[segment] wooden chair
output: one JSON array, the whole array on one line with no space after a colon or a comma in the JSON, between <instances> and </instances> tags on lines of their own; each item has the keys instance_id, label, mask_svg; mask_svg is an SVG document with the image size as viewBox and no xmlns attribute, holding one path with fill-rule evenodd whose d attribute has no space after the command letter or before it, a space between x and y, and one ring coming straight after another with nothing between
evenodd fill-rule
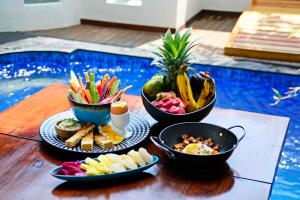
<instances>
[{"instance_id":1,"label":"wooden chair","mask_svg":"<svg viewBox=\"0 0 300 200\"><path fill-rule=\"evenodd\" d=\"M247 10L243 12L238 21L233 29L231 36L224 50L224 54L233 56L246 57L265 59L300 62L300 0L253 0L252 5Z\"/></svg>"}]
</instances>

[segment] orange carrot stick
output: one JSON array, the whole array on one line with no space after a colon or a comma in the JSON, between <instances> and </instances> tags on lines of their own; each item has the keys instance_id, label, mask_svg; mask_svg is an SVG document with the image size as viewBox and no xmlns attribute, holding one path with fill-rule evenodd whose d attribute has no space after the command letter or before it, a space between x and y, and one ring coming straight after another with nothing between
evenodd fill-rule
<instances>
[{"instance_id":1,"label":"orange carrot stick","mask_svg":"<svg viewBox=\"0 0 300 200\"><path fill-rule=\"evenodd\" d=\"M112 76L114 77L108 82L107 91L109 91L113 84L117 79L117 77L116 76Z\"/></svg>"},{"instance_id":2,"label":"orange carrot stick","mask_svg":"<svg viewBox=\"0 0 300 200\"><path fill-rule=\"evenodd\" d=\"M83 86L82 78L80 78L79 81L81 88L82 88L88 103L92 103L93 102L92 97L89 90L85 89L84 84Z\"/></svg>"},{"instance_id":3,"label":"orange carrot stick","mask_svg":"<svg viewBox=\"0 0 300 200\"><path fill-rule=\"evenodd\" d=\"M121 97L124 92L132 87L132 85L126 87L125 88L120 90L117 94L117 95L114 96L110 101L111 103L115 101L119 98Z\"/></svg>"}]
</instances>

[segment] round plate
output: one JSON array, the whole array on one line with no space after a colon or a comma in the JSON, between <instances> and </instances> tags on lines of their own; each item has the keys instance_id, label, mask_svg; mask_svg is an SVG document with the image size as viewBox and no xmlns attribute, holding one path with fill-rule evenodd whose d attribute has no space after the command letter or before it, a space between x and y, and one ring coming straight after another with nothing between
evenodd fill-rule
<instances>
[{"instance_id":1,"label":"round plate","mask_svg":"<svg viewBox=\"0 0 300 200\"><path fill-rule=\"evenodd\" d=\"M65 145L64 141L58 138L55 129L55 123L61 120L68 118L72 118L76 119L72 111L67 111L55 115L49 118L43 122L40 128L40 135L43 140L49 144L55 147L63 150L88 154L93 154L110 153L119 151L127 149L136 145L140 143L148 137L150 130L150 126L148 122L135 114L131 112L130 115L130 122L127 126L125 130L131 133L131 136L120 143L109 149L103 149L94 143L93 150L89 151L81 150L80 145L76 146L77 147L70 148Z\"/></svg>"}]
</instances>

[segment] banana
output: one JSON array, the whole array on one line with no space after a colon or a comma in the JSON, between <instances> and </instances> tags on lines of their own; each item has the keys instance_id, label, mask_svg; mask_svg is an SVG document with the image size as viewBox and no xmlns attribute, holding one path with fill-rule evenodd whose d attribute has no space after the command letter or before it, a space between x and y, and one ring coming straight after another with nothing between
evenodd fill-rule
<instances>
[{"instance_id":1,"label":"banana","mask_svg":"<svg viewBox=\"0 0 300 200\"><path fill-rule=\"evenodd\" d=\"M206 79L205 79L203 88L200 94L200 96L197 102L197 108L199 109L206 105L211 99L214 96L215 92L215 84L214 80L207 75L205 75Z\"/></svg>"},{"instance_id":2,"label":"banana","mask_svg":"<svg viewBox=\"0 0 300 200\"><path fill-rule=\"evenodd\" d=\"M187 111L189 112L193 112L193 111L197 110L197 104L195 100L194 99L193 94L190 83L189 79L186 73L183 73L185 79L186 85L187 91L186 89L188 101L189 103L187 107Z\"/></svg>"},{"instance_id":3,"label":"banana","mask_svg":"<svg viewBox=\"0 0 300 200\"><path fill-rule=\"evenodd\" d=\"M210 78L210 84L211 84L209 96L207 100L207 103L211 101L215 94L215 83L214 79Z\"/></svg>"},{"instance_id":4,"label":"banana","mask_svg":"<svg viewBox=\"0 0 300 200\"><path fill-rule=\"evenodd\" d=\"M186 103L188 102L187 91L187 85L186 80L183 74L183 72L179 72L181 73L178 73L177 78L177 88L178 88L181 99L182 100Z\"/></svg>"},{"instance_id":5,"label":"banana","mask_svg":"<svg viewBox=\"0 0 300 200\"><path fill-rule=\"evenodd\" d=\"M189 79L186 73L184 72L180 72L177 76L177 87L181 98L183 102L187 103L187 110L188 112L192 112L201 108L207 104L213 97L215 93L215 83L213 79L209 77L208 73L204 75L206 79L205 79L203 88L200 94L200 96L197 102L195 101Z\"/></svg>"}]
</instances>

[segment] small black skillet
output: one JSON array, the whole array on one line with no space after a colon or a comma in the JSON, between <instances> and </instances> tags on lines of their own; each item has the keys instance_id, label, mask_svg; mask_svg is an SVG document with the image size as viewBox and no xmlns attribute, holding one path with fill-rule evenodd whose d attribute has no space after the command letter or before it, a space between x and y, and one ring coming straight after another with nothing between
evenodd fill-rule
<instances>
[{"instance_id":1,"label":"small black skillet","mask_svg":"<svg viewBox=\"0 0 300 200\"><path fill-rule=\"evenodd\" d=\"M151 136L150 138L153 143L167 154L170 159L177 161L182 161L206 165L215 165L223 163L229 158L239 143L244 137L246 133L244 127L239 125L233 126L227 129L216 125L204 123L194 122L183 122L185 123L180 123L169 126L160 132L159 137ZM194 137L201 137L205 139L212 138L215 143L219 145L221 149L220 153L211 155L196 155L188 154L177 151L173 149L173 145L180 142L182 134L187 134ZM234 128L241 128L243 131L243 135L238 139L236 135L230 130Z\"/></svg>"}]
</instances>

